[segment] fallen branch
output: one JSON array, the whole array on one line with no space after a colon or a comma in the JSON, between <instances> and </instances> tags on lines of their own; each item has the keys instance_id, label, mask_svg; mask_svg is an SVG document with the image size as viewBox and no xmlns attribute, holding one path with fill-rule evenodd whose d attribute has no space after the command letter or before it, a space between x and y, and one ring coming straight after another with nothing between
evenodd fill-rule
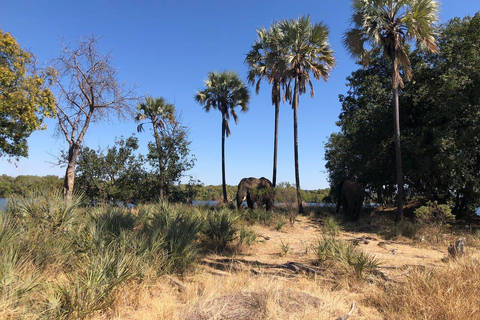
<instances>
[{"instance_id":1,"label":"fallen branch","mask_svg":"<svg viewBox=\"0 0 480 320\"><path fill-rule=\"evenodd\" d=\"M322 270L318 270L307 266L300 263L291 262L285 263L287 264L273 265L269 266L269 268L282 268L291 270L295 272L296 273L303 271L307 273L308 274L313 274L320 275Z\"/></svg>"},{"instance_id":2,"label":"fallen branch","mask_svg":"<svg viewBox=\"0 0 480 320\"><path fill-rule=\"evenodd\" d=\"M346 320L350 317L354 310L355 306L355 302L352 302L351 308L349 312L343 316L341 317L336 318L335 320Z\"/></svg>"}]
</instances>

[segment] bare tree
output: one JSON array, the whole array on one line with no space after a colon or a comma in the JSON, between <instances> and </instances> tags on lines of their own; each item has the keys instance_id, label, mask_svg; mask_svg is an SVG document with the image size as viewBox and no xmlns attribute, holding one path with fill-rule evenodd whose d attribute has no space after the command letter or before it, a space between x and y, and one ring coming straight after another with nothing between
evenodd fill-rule
<instances>
[{"instance_id":1,"label":"bare tree","mask_svg":"<svg viewBox=\"0 0 480 320\"><path fill-rule=\"evenodd\" d=\"M86 133L90 124L94 122L108 119L111 115L125 119L127 115L133 115L133 105L135 98L132 89L127 90L117 79L117 70L112 64L112 55L101 55L97 50L98 38L90 36L79 40L74 48L63 44L62 54L54 60L55 69L58 71L56 84L59 90L57 106L58 116L58 123L57 132L60 136L64 136L68 144L68 151L66 155L67 166L64 181L64 195L67 200L71 199L74 186L75 170L78 154L80 150Z\"/></svg>"}]
</instances>

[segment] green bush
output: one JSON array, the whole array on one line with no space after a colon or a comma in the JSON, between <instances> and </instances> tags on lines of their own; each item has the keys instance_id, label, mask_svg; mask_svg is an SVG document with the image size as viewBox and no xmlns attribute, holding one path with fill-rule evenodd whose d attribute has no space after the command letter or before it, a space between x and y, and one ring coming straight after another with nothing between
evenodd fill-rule
<instances>
[{"instance_id":1,"label":"green bush","mask_svg":"<svg viewBox=\"0 0 480 320\"><path fill-rule=\"evenodd\" d=\"M326 216L324 220L323 219L325 229L329 235L334 236L338 235L341 229L339 222L332 216L328 215L330 216Z\"/></svg>"},{"instance_id":2,"label":"green bush","mask_svg":"<svg viewBox=\"0 0 480 320\"><path fill-rule=\"evenodd\" d=\"M426 206L423 206L415 210L415 220L422 226L429 226L434 225L441 228L449 226L449 224L455 221L455 216L452 214L450 206L446 204L440 204L436 201L433 202L429 201Z\"/></svg>"},{"instance_id":3,"label":"green bush","mask_svg":"<svg viewBox=\"0 0 480 320\"><path fill-rule=\"evenodd\" d=\"M380 263L378 259L373 255L362 251L357 247L350 243L336 239L332 237L324 237L323 239L318 241L317 245L312 247L316 255L318 263L322 264L329 261L334 263L347 270L353 270L357 278L364 279L370 273L377 269Z\"/></svg>"},{"instance_id":4,"label":"green bush","mask_svg":"<svg viewBox=\"0 0 480 320\"><path fill-rule=\"evenodd\" d=\"M236 239L238 229L235 224L238 218L238 217L234 212L227 209L221 209L220 211L216 210L210 213L206 218L206 222L204 227L203 232L207 237L212 245L217 249L221 250L225 249L228 243Z\"/></svg>"},{"instance_id":5,"label":"green bush","mask_svg":"<svg viewBox=\"0 0 480 320\"><path fill-rule=\"evenodd\" d=\"M242 225L239 231L239 244L241 245L245 244L248 246L252 245L257 239L259 235L258 234L258 233L251 229L243 225Z\"/></svg>"}]
</instances>

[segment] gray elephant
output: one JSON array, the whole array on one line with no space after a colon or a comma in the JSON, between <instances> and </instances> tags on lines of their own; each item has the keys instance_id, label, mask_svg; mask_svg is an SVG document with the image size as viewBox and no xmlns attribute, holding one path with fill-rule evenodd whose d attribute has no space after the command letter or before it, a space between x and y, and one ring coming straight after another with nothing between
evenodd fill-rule
<instances>
[{"instance_id":1,"label":"gray elephant","mask_svg":"<svg viewBox=\"0 0 480 320\"><path fill-rule=\"evenodd\" d=\"M347 218L353 220L357 220L361 214L364 198L364 187L362 184L355 181L346 180L339 183L338 188L338 199L336 211L338 214L340 210L340 206L343 206Z\"/></svg>"},{"instance_id":2,"label":"gray elephant","mask_svg":"<svg viewBox=\"0 0 480 320\"><path fill-rule=\"evenodd\" d=\"M255 204L257 204L257 206L261 206L265 205L267 211L272 209L274 201L274 189L272 183L267 179L263 177L259 179L252 177L248 178L243 178L238 185L238 188L236 198L237 204L237 208L240 208L243 201L247 201L248 208L253 209Z\"/></svg>"}]
</instances>

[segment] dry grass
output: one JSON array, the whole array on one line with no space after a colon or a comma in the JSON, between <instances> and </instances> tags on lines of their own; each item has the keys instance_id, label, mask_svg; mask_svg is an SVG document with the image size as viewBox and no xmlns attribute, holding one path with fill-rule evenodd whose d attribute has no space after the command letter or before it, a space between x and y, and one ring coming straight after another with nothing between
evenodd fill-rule
<instances>
[{"instance_id":1,"label":"dry grass","mask_svg":"<svg viewBox=\"0 0 480 320\"><path fill-rule=\"evenodd\" d=\"M458 261L453 261L442 268L414 271L403 281L389 288L384 294L379 296L371 295L369 298L378 310L382 310L385 317L391 319L480 319L480 265L478 259L466 258Z\"/></svg>"},{"instance_id":2,"label":"dry grass","mask_svg":"<svg viewBox=\"0 0 480 320\"><path fill-rule=\"evenodd\" d=\"M208 273L202 273L188 277L183 283L185 290L180 290L167 279L151 287L142 287L130 288L127 292L123 293L124 305L118 307L115 314L99 316L98 319L188 319L194 320L215 319L231 320L236 319L331 319L343 315L349 310L351 302L356 299L360 300L360 295L345 291L332 290L331 286L318 279L314 279L301 276L289 279L279 276L264 275L256 276L247 272L231 273L227 276ZM382 319L381 315L373 308L369 306L361 306L361 313L356 312L356 319ZM121 293L118 299L122 299Z\"/></svg>"}]
</instances>

